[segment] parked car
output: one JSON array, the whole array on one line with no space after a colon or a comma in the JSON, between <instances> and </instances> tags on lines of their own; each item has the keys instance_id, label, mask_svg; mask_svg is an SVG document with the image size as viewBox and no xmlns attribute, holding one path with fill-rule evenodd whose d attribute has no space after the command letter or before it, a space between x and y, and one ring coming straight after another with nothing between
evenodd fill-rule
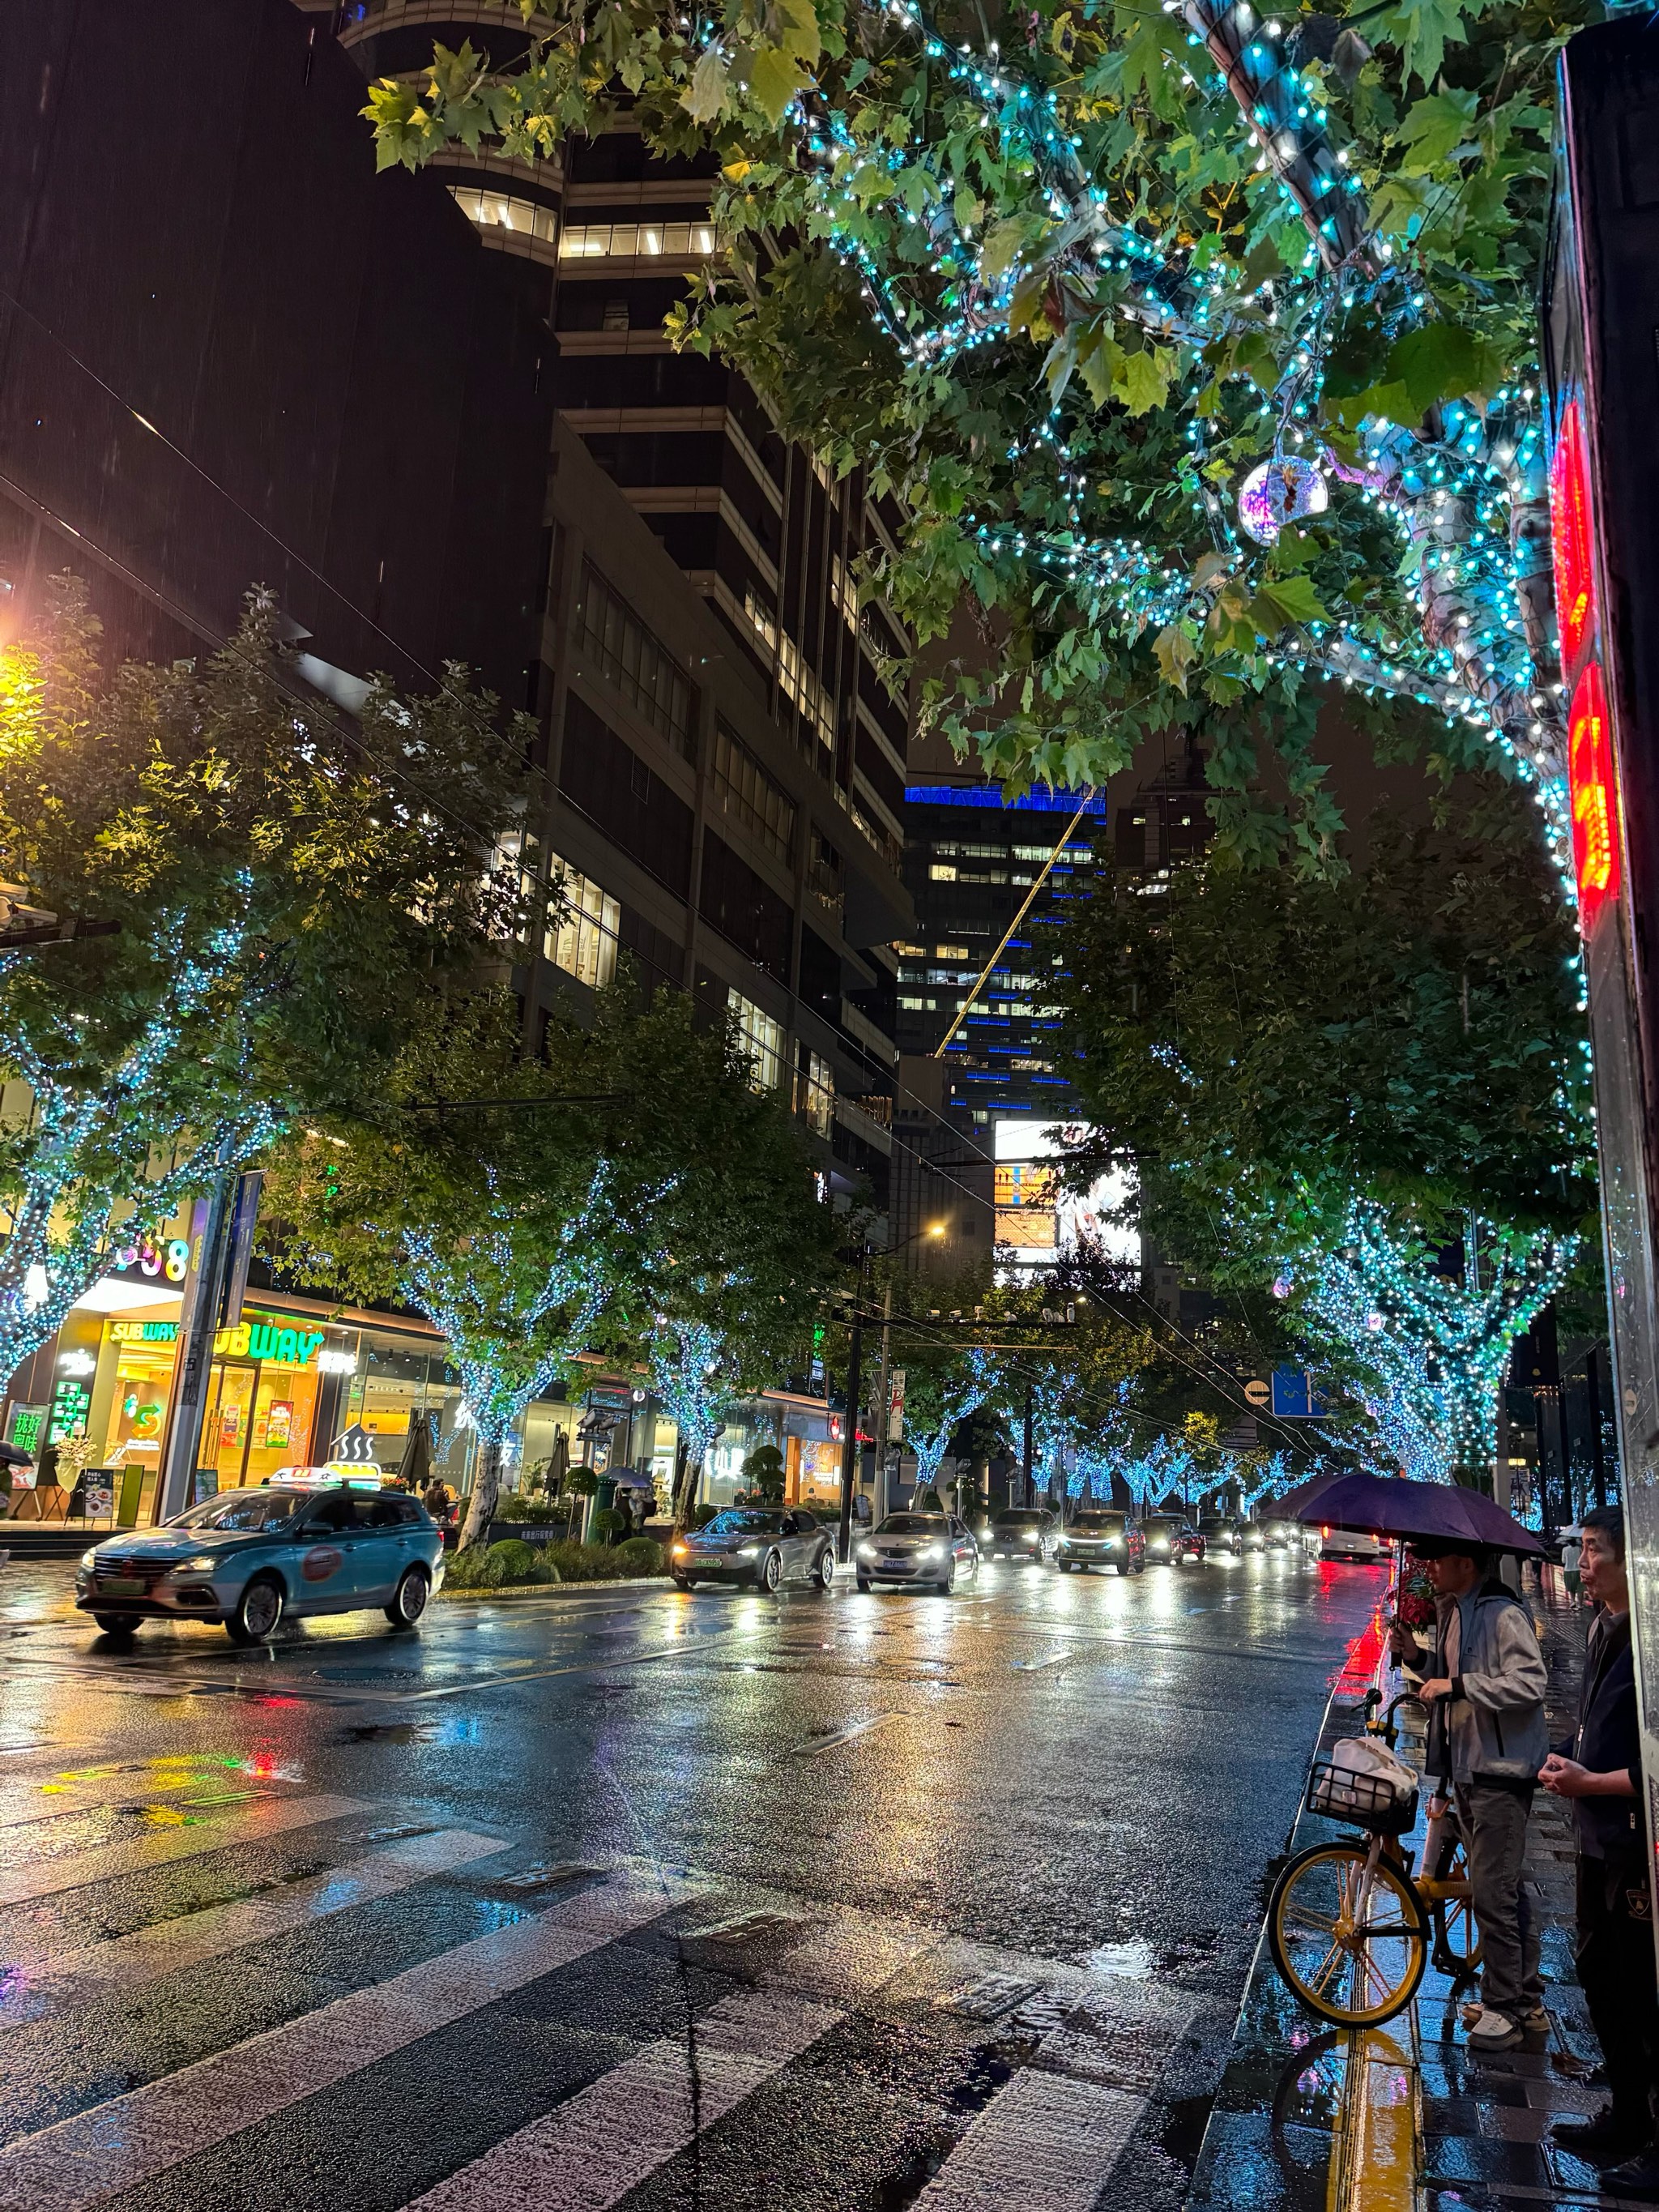
<instances>
[{"instance_id":1,"label":"parked car","mask_svg":"<svg viewBox=\"0 0 1659 2212\"><path fill-rule=\"evenodd\" d=\"M1060 1532L1054 1513L1044 1509L1009 1509L997 1514L978 1540L981 1557L1016 1559L1042 1564L1054 1554Z\"/></svg>"},{"instance_id":2,"label":"parked car","mask_svg":"<svg viewBox=\"0 0 1659 2212\"><path fill-rule=\"evenodd\" d=\"M1202 1516L1198 1525L1205 1539L1207 1551L1224 1552L1234 1557L1241 1556L1244 1549L1243 1524L1231 1515L1212 1514Z\"/></svg>"},{"instance_id":3,"label":"parked car","mask_svg":"<svg viewBox=\"0 0 1659 2212\"><path fill-rule=\"evenodd\" d=\"M905 1583L932 1587L948 1595L961 1577L976 1575L980 1554L977 1541L960 1518L941 1513L907 1511L890 1514L854 1549L857 1588L865 1592L876 1582Z\"/></svg>"},{"instance_id":4,"label":"parked car","mask_svg":"<svg viewBox=\"0 0 1659 2212\"><path fill-rule=\"evenodd\" d=\"M1388 1559L1390 1556L1389 1547L1384 1540L1370 1532L1348 1530L1333 1527L1321 1527L1317 1556L1322 1559L1342 1559L1368 1563Z\"/></svg>"},{"instance_id":5,"label":"parked car","mask_svg":"<svg viewBox=\"0 0 1659 2212\"><path fill-rule=\"evenodd\" d=\"M1058 1563L1062 1571L1079 1571L1114 1565L1120 1575L1138 1574L1145 1570L1146 1540L1139 1524L1123 1511L1091 1510L1079 1513L1059 1540Z\"/></svg>"},{"instance_id":6,"label":"parked car","mask_svg":"<svg viewBox=\"0 0 1659 2212\"><path fill-rule=\"evenodd\" d=\"M223 1625L234 1643L268 1642L283 1619L380 1607L395 1627L413 1628L444 1577L442 1534L418 1500L398 1491L366 1492L343 1485L320 1486L276 1486L223 1492L198 1504L157 1529L118 1532L83 1553L77 1571L75 1602L108 1636L129 1641L144 1620L192 1618Z\"/></svg>"},{"instance_id":7,"label":"parked car","mask_svg":"<svg viewBox=\"0 0 1659 2212\"><path fill-rule=\"evenodd\" d=\"M826 1592L832 1587L835 1571L835 1542L830 1532L804 1508L744 1507L725 1510L672 1546L670 1576L678 1589L690 1590L702 1580L749 1583L766 1592L775 1591L785 1582L803 1582Z\"/></svg>"},{"instance_id":8,"label":"parked car","mask_svg":"<svg viewBox=\"0 0 1659 2212\"><path fill-rule=\"evenodd\" d=\"M1160 1514L1148 1516L1143 1524L1146 1559L1156 1563L1179 1565L1189 1560L1200 1564L1205 1562L1206 1547L1205 1536L1180 1516Z\"/></svg>"}]
</instances>

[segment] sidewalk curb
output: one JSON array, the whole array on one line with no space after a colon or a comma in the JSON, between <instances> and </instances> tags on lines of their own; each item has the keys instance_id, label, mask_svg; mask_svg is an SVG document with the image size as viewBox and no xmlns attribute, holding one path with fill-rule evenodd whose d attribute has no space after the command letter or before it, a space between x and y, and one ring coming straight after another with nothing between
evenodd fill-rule
<instances>
[{"instance_id":1,"label":"sidewalk curb","mask_svg":"<svg viewBox=\"0 0 1659 2212\"><path fill-rule=\"evenodd\" d=\"M532 1601L557 1601L565 1598L616 1589L659 1589L672 1587L672 1578L665 1575L655 1577L604 1577L548 1584L494 1589L451 1591L447 1587L439 1591L440 1602L473 1603L524 1602Z\"/></svg>"}]
</instances>

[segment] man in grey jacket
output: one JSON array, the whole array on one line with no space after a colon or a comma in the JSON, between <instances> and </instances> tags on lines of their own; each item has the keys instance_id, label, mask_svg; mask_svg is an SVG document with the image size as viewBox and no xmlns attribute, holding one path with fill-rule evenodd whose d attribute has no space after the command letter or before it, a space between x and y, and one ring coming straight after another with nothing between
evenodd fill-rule
<instances>
[{"instance_id":1,"label":"man in grey jacket","mask_svg":"<svg viewBox=\"0 0 1659 2212\"><path fill-rule=\"evenodd\" d=\"M1487 1557L1471 1547L1426 1542L1412 1547L1412 1557L1425 1570L1437 1601L1437 1632L1431 1659L1407 1632L1395 1628L1391 1641L1396 1657L1429 1673L1419 1693L1432 1709L1425 1773L1454 1804L1469 1863L1471 1904L1482 1942L1481 2005L1467 2033L1472 2048L1501 2051L1549 2025L1543 2009L1539 1936L1522 1887L1528 1823L1538 1774L1549 1749L1544 1707L1547 1673L1531 1618L1510 1589L1487 1572Z\"/></svg>"}]
</instances>

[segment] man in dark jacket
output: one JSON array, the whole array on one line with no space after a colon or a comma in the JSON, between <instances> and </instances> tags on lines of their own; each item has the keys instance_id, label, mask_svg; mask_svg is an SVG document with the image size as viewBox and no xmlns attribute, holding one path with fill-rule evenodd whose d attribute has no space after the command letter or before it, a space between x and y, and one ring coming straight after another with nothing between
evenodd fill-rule
<instances>
[{"instance_id":1,"label":"man in dark jacket","mask_svg":"<svg viewBox=\"0 0 1659 2212\"><path fill-rule=\"evenodd\" d=\"M1523 1887L1527 1830L1536 1779L1548 1748L1544 1709L1547 1674L1532 1619L1506 1585L1487 1573L1487 1556L1471 1545L1444 1540L1411 1546L1437 1596L1437 1633L1431 1658L1401 1628L1390 1638L1395 1656L1430 1672L1419 1692L1432 1713L1424 1773L1437 1784L1431 1813L1453 1803L1468 1858L1471 1905L1482 1942L1481 2005L1466 2027L1470 2047L1481 2051L1504 2050L1549 2027L1542 2005L1539 1930Z\"/></svg>"},{"instance_id":2,"label":"man in dark jacket","mask_svg":"<svg viewBox=\"0 0 1659 2212\"><path fill-rule=\"evenodd\" d=\"M1613 2170L1606 2176L1609 2194L1659 2202L1659 2149L1655 2147L1653 2093L1659 2081L1659 2002L1656 1991L1647 1844L1640 1796L1640 1748L1621 1510L1609 1506L1585 1515L1580 1571L1584 1593L1598 1608L1589 1632L1577 1727L1571 1743L1546 1761L1540 1778L1545 1788L1573 1802L1577 1850L1577 1970L1602 2051L1612 2100L1609 2108L1589 2121L1557 2123L1553 2136L1560 2147Z\"/></svg>"}]
</instances>

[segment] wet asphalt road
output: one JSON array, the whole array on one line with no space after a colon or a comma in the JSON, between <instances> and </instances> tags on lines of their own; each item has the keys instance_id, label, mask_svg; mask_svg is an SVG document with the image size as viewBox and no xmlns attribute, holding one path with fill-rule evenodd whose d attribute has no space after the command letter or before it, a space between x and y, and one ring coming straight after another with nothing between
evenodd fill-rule
<instances>
[{"instance_id":1,"label":"wet asphalt road","mask_svg":"<svg viewBox=\"0 0 1659 2212\"><path fill-rule=\"evenodd\" d=\"M208 1627L145 1628L131 1655L112 1650L68 1607L69 1566L0 1570L0 2212L498 2212L576 2208L1070 2212L1177 2205L1256 1937L1263 1869L1285 1841L1330 1677L1382 1592L1381 1571L1276 1556L1127 1580L997 1565L954 1597L612 1589L493 1606L441 1602L416 1637L393 1634L375 1614L289 1626L270 1653L238 1651Z\"/></svg>"}]
</instances>

